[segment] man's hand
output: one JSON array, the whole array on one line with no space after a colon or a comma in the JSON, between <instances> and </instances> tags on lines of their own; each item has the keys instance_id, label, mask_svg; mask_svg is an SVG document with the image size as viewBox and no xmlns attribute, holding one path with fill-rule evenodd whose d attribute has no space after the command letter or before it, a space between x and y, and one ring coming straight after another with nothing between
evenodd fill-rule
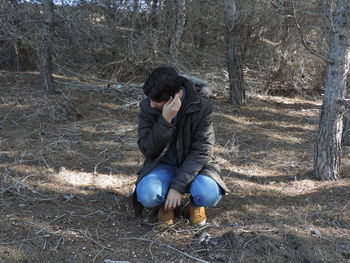
<instances>
[{"instance_id":1,"label":"man's hand","mask_svg":"<svg viewBox=\"0 0 350 263\"><path fill-rule=\"evenodd\" d=\"M166 210L170 209L174 209L175 208L181 204L181 194L177 191L173 189L170 189L168 192L164 206L165 211Z\"/></svg>"},{"instance_id":2,"label":"man's hand","mask_svg":"<svg viewBox=\"0 0 350 263\"><path fill-rule=\"evenodd\" d=\"M174 98L170 97L170 98L164 105L162 110L162 114L165 120L169 123L171 123L173 118L175 117L179 110L181 106L181 104L180 93L176 93Z\"/></svg>"}]
</instances>

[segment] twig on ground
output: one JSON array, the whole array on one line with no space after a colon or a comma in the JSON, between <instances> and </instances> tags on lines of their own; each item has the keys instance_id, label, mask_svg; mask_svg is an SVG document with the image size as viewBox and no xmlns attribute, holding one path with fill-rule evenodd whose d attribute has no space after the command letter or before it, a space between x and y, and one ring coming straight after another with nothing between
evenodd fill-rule
<instances>
[{"instance_id":1,"label":"twig on ground","mask_svg":"<svg viewBox=\"0 0 350 263\"><path fill-rule=\"evenodd\" d=\"M62 240L64 240L64 239L62 236L60 237L59 238L56 245L53 249L57 254L57 249L59 246Z\"/></svg>"},{"instance_id":2,"label":"twig on ground","mask_svg":"<svg viewBox=\"0 0 350 263\"><path fill-rule=\"evenodd\" d=\"M93 174L97 174L97 169L100 164L107 161L111 159L113 157L110 157L106 159L101 161L102 162L97 163L94 167L94 171Z\"/></svg>"},{"instance_id":3,"label":"twig on ground","mask_svg":"<svg viewBox=\"0 0 350 263\"><path fill-rule=\"evenodd\" d=\"M2 165L0 165L1 168L4 168L5 172L3 173L2 174L5 181L6 181L7 177L10 172L7 168L6 166Z\"/></svg>"},{"instance_id":4,"label":"twig on ground","mask_svg":"<svg viewBox=\"0 0 350 263\"><path fill-rule=\"evenodd\" d=\"M99 110L107 113L111 116L112 116L111 112L107 110L100 107L96 108Z\"/></svg>"},{"instance_id":5,"label":"twig on ground","mask_svg":"<svg viewBox=\"0 0 350 263\"><path fill-rule=\"evenodd\" d=\"M104 249L103 247L95 256L93 259L92 263L95 263L95 261L98 255L101 254Z\"/></svg>"},{"instance_id":6,"label":"twig on ground","mask_svg":"<svg viewBox=\"0 0 350 263\"><path fill-rule=\"evenodd\" d=\"M98 214L103 214L105 213L101 210L97 210L97 211L90 213L86 215L77 215L75 216L79 216L83 218L86 218L93 215Z\"/></svg>"},{"instance_id":7,"label":"twig on ground","mask_svg":"<svg viewBox=\"0 0 350 263\"><path fill-rule=\"evenodd\" d=\"M244 244L243 249L250 243L255 240L263 236L264 235L260 235L258 236L253 238L249 240Z\"/></svg>"},{"instance_id":8,"label":"twig on ground","mask_svg":"<svg viewBox=\"0 0 350 263\"><path fill-rule=\"evenodd\" d=\"M115 193L113 195L115 201L117 205L117 208L120 209L121 209L121 207L117 197Z\"/></svg>"},{"instance_id":9,"label":"twig on ground","mask_svg":"<svg viewBox=\"0 0 350 263\"><path fill-rule=\"evenodd\" d=\"M96 237L98 241L99 242L100 242L99 233L98 235L98 230L96 228L95 233L96 231Z\"/></svg>"},{"instance_id":10,"label":"twig on ground","mask_svg":"<svg viewBox=\"0 0 350 263\"><path fill-rule=\"evenodd\" d=\"M57 145L59 143L66 143L73 144L77 144L81 141L76 141L62 140L59 139L59 140L48 144L51 145Z\"/></svg>"},{"instance_id":11,"label":"twig on ground","mask_svg":"<svg viewBox=\"0 0 350 263\"><path fill-rule=\"evenodd\" d=\"M151 242L148 249L150 253L152 260L154 260L154 257L152 251L152 247L155 242L158 241L161 236L169 230L175 227L180 221L178 222L177 223L172 225L161 233L162 234L157 235L159 236Z\"/></svg>"},{"instance_id":12,"label":"twig on ground","mask_svg":"<svg viewBox=\"0 0 350 263\"><path fill-rule=\"evenodd\" d=\"M10 102L3 97L1 97L3 102L5 103L3 104L10 104L12 102Z\"/></svg>"},{"instance_id":13,"label":"twig on ground","mask_svg":"<svg viewBox=\"0 0 350 263\"><path fill-rule=\"evenodd\" d=\"M28 189L33 193L42 196L40 197L45 197L44 195L31 187L23 183L23 180L21 181L18 180L14 178L13 179L16 183L8 188L7 189L15 188L18 193L21 191L19 190L21 186Z\"/></svg>"},{"instance_id":14,"label":"twig on ground","mask_svg":"<svg viewBox=\"0 0 350 263\"><path fill-rule=\"evenodd\" d=\"M280 230L278 228L274 228L272 229L250 229L252 230L238 229L234 231L247 233L254 232L272 232Z\"/></svg>"},{"instance_id":15,"label":"twig on ground","mask_svg":"<svg viewBox=\"0 0 350 263\"><path fill-rule=\"evenodd\" d=\"M41 236L30 238L19 240L9 242L1 243L0 244L1 245L3 246L8 245L19 243L22 243L34 240L41 238L46 238L47 236L48 235L43 235Z\"/></svg>"},{"instance_id":16,"label":"twig on ground","mask_svg":"<svg viewBox=\"0 0 350 263\"><path fill-rule=\"evenodd\" d=\"M27 129L16 122L14 120L10 119L10 122L14 124L14 125L26 130Z\"/></svg>"},{"instance_id":17,"label":"twig on ground","mask_svg":"<svg viewBox=\"0 0 350 263\"><path fill-rule=\"evenodd\" d=\"M64 215L59 216L54 219L48 222L50 223L54 222L60 219L66 215L67 214L62 214Z\"/></svg>"},{"instance_id":18,"label":"twig on ground","mask_svg":"<svg viewBox=\"0 0 350 263\"><path fill-rule=\"evenodd\" d=\"M5 121L7 118L9 114L6 114L5 118L0 121L0 123Z\"/></svg>"},{"instance_id":19,"label":"twig on ground","mask_svg":"<svg viewBox=\"0 0 350 263\"><path fill-rule=\"evenodd\" d=\"M344 207L342 210L343 211L345 211L348 206L349 206L350 202L348 202Z\"/></svg>"},{"instance_id":20,"label":"twig on ground","mask_svg":"<svg viewBox=\"0 0 350 263\"><path fill-rule=\"evenodd\" d=\"M197 228L184 229L178 230L173 230L174 232L179 233L187 232L195 235L196 234L201 231L207 228L212 228L210 227L218 228L222 228L212 224L206 224L205 226Z\"/></svg>"},{"instance_id":21,"label":"twig on ground","mask_svg":"<svg viewBox=\"0 0 350 263\"><path fill-rule=\"evenodd\" d=\"M47 244L46 239L44 239L44 243L42 249L45 250L46 248L46 242Z\"/></svg>"},{"instance_id":22,"label":"twig on ground","mask_svg":"<svg viewBox=\"0 0 350 263\"><path fill-rule=\"evenodd\" d=\"M98 153L98 155L100 155L107 152L108 150L106 147L105 149Z\"/></svg>"},{"instance_id":23,"label":"twig on ground","mask_svg":"<svg viewBox=\"0 0 350 263\"><path fill-rule=\"evenodd\" d=\"M50 167L43 156L41 152L40 156L41 154L41 157L45 164L48 169L50 169Z\"/></svg>"},{"instance_id":24,"label":"twig on ground","mask_svg":"<svg viewBox=\"0 0 350 263\"><path fill-rule=\"evenodd\" d=\"M98 242L84 233L83 231L79 230L77 231L84 235L87 239L91 241L95 244L104 249L116 252L120 252L124 250L120 250L118 251L110 247L106 246L103 245Z\"/></svg>"},{"instance_id":25,"label":"twig on ground","mask_svg":"<svg viewBox=\"0 0 350 263\"><path fill-rule=\"evenodd\" d=\"M175 251L189 258L199 262L206 263L210 263L210 262L197 258L191 255L176 248L164 243L159 242L160 245L166 247ZM153 242L153 240L142 238L119 238L119 240L137 240L149 242Z\"/></svg>"}]
</instances>

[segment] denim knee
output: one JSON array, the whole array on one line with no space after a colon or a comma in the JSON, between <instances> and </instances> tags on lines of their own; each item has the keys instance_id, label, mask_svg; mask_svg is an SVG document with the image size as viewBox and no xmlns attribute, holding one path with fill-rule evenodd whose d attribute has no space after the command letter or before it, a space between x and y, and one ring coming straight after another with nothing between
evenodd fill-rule
<instances>
[{"instance_id":1,"label":"denim knee","mask_svg":"<svg viewBox=\"0 0 350 263\"><path fill-rule=\"evenodd\" d=\"M165 192L160 181L155 178L150 177L146 176L137 184L136 191L138 201L144 206L147 207L156 207L161 206L161 205L165 200L165 196L164 192Z\"/></svg>"},{"instance_id":2,"label":"denim knee","mask_svg":"<svg viewBox=\"0 0 350 263\"><path fill-rule=\"evenodd\" d=\"M214 180L209 177L205 175L199 174L196 178L192 183L190 187L190 192L192 200L193 201L195 206L201 206L212 207L216 205L220 200L222 196L222 192L220 187Z\"/></svg>"},{"instance_id":3,"label":"denim knee","mask_svg":"<svg viewBox=\"0 0 350 263\"><path fill-rule=\"evenodd\" d=\"M168 191L168 187L172 179L176 174L177 168L166 164L161 163L154 168L151 172L141 179L136 188L137 197L139 202L141 202L143 206L148 207L156 207L161 206L164 202Z\"/></svg>"}]
</instances>

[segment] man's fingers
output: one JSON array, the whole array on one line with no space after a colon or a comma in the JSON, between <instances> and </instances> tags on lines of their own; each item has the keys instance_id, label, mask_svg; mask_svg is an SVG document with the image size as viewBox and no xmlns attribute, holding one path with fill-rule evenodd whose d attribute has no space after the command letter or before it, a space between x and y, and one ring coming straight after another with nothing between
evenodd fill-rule
<instances>
[{"instance_id":1,"label":"man's fingers","mask_svg":"<svg viewBox=\"0 0 350 263\"><path fill-rule=\"evenodd\" d=\"M180 95L181 94L177 93L174 98L173 101L175 102L182 101L180 99Z\"/></svg>"},{"instance_id":2,"label":"man's fingers","mask_svg":"<svg viewBox=\"0 0 350 263\"><path fill-rule=\"evenodd\" d=\"M177 100L176 95L173 99L173 97L171 97L171 103L170 101L169 105L174 105L175 104Z\"/></svg>"},{"instance_id":3,"label":"man's fingers","mask_svg":"<svg viewBox=\"0 0 350 263\"><path fill-rule=\"evenodd\" d=\"M167 198L164 205L164 209L167 210L168 208L169 202L168 198Z\"/></svg>"},{"instance_id":4,"label":"man's fingers","mask_svg":"<svg viewBox=\"0 0 350 263\"><path fill-rule=\"evenodd\" d=\"M164 204L164 208L165 210L174 209L180 205L181 203L181 194L180 197L176 196L177 195L173 196L171 193L170 195L168 195Z\"/></svg>"},{"instance_id":5,"label":"man's fingers","mask_svg":"<svg viewBox=\"0 0 350 263\"><path fill-rule=\"evenodd\" d=\"M173 99L174 98L170 97L165 104L166 105L170 105L172 103Z\"/></svg>"},{"instance_id":6,"label":"man's fingers","mask_svg":"<svg viewBox=\"0 0 350 263\"><path fill-rule=\"evenodd\" d=\"M164 209L167 210L172 209L176 207L172 201L173 200L168 200L165 202Z\"/></svg>"}]
</instances>

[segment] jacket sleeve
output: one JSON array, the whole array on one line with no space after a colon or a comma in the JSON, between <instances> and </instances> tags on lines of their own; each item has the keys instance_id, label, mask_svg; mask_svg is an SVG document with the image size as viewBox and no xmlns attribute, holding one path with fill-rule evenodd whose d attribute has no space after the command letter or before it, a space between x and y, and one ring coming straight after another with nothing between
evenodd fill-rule
<instances>
[{"instance_id":1,"label":"jacket sleeve","mask_svg":"<svg viewBox=\"0 0 350 263\"><path fill-rule=\"evenodd\" d=\"M140 103L140 112L138 128L138 144L140 149L144 156L148 159L153 159L159 156L166 145L171 139L175 131L173 127L166 121L161 114L159 118L155 118L151 113L147 113L144 108L144 104L148 101L144 101Z\"/></svg>"},{"instance_id":2,"label":"jacket sleeve","mask_svg":"<svg viewBox=\"0 0 350 263\"><path fill-rule=\"evenodd\" d=\"M212 121L212 108L211 103L204 111L202 119L199 121L199 125L192 137L191 150L182 164L176 176L170 184L170 188L177 190L179 193L184 194L189 186L198 174L208 162L212 159L213 153L213 147L215 143L215 136Z\"/></svg>"}]
</instances>

